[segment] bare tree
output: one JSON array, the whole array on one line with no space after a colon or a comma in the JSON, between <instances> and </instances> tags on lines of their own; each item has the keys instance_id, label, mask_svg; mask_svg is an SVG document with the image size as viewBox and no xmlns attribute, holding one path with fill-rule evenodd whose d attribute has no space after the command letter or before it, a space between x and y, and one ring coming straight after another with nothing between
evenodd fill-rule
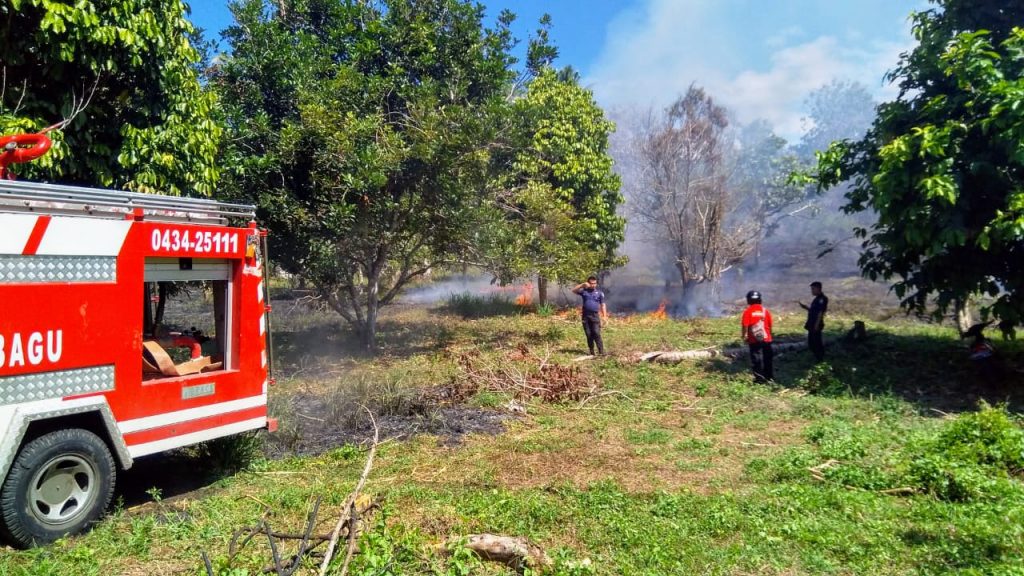
<instances>
[{"instance_id":1,"label":"bare tree","mask_svg":"<svg viewBox=\"0 0 1024 576\"><path fill-rule=\"evenodd\" d=\"M759 233L757 222L738 213L740 196L733 188L731 175L735 157L735 143L729 134L727 111L716 103L702 88L691 86L687 92L658 116L652 116L633 134L634 178L627 179L627 195L634 222L642 227L646 241L657 249L669 251L682 282L682 303L689 312L694 309L695 288L700 284L717 282L725 271L744 260L751 250Z\"/></svg>"}]
</instances>

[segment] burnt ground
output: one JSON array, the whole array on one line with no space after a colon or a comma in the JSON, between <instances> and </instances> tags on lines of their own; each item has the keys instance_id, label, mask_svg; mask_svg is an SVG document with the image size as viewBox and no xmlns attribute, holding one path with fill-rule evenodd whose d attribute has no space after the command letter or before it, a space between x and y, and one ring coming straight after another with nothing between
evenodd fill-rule
<instances>
[{"instance_id":1,"label":"burnt ground","mask_svg":"<svg viewBox=\"0 0 1024 576\"><path fill-rule=\"evenodd\" d=\"M266 437L265 451L270 458L317 455L346 444L364 444L373 440L373 427L365 413L356 411L339 413L333 398L310 394L295 394L289 400L289 427ZM394 413L375 415L381 441L388 439L407 439L420 434L437 435L439 444L458 445L467 434L497 435L505 431L505 422L512 418L511 413L462 405L437 405L421 399Z\"/></svg>"},{"instance_id":2,"label":"burnt ground","mask_svg":"<svg viewBox=\"0 0 1024 576\"><path fill-rule=\"evenodd\" d=\"M332 404L333 398L309 394L298 393L288 397L288 419L282 419L282 427L274 434L260 433L251 440L256 451L272 459L300 456L316 456L345 445L365 445L373 440L373 428L364 412L341 412ZM211 454L211 447L203 445L137 459L131 469L119 474L115 499L123 507L130 508L151 502L157 499L168 502L185 497L194 497L212 488L217 481L236 472L231 454ZM400 413L375 414L381 440L405 440L421 434L435 435L439 444L453 446L460 444L468 434L498 435L504 432L506 422L515 417L510 412L460 405L445 405L431 404L426 399L412 404Z\"/></svg>"}]
</instances>

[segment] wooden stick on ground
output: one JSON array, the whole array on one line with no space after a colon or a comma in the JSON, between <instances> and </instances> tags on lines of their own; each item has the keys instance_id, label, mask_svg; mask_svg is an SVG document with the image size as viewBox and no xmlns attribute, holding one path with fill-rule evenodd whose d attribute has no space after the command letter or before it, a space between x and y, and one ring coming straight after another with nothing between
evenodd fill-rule
<instances>
[{"instance_id":1,"label":"wooden stick on ground","mask_svg":"<svg viewBox=\"0 0 1024 576\"><path fill-rule=\"evenodd\" d=\"M643 354L636 358L640 362L654 362L668 364L674 364L689 360L711 359L718 357L726 357L735 358L744 356L749 353L746 347L702 349L682 351L656 351ZM773 344L773 348L776 354L806 349L808 346L806 342L778 342Z\"/></svg>"},{"instance_id":2,"label":"wooden stick on ground","mask_svg":"<svg viewBox=\"0 0 1024 576\"><path fill-rule=\"evenodd\" d=\"M379 429L372 413L369 409L362 406L369 416L374 428L374 436L368 457L361 476L353 492L346 498L343 511L336 525L320 568L319 576L325 576L329 565L332 559L342 527L349 521L348 540L348 550L340 574L344 576L347 572L348 567L355 550L356 532L356 527L358 516L356 509L356 504L359 494L365 483L372 468L376 450L379 442Z\"/></svg>"},{"instance_id":3,"label":"wooden stick on ground","mask_svg":"<svg viewBox=\"0 0 1024 576\"><path fill-rule=\"evenodd\" d=\"M490 534L475 534L467 536L464 541L459 539L450 539L444 548L450 552L454 548L462 544L483 560L498 562L506 565L520 572L525 568L540 569L550 568L553 564L550 558L542 549L525 538L505 536Z\"/></svg>"}]
</instances>

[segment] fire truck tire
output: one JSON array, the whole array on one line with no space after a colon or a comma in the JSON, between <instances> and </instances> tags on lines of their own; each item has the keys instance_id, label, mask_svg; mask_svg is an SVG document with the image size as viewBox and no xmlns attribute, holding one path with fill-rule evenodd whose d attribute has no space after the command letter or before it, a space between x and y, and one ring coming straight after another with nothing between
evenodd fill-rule
<instances>
[{"instance_id":1,"label":"fire truck tire","mask_svg":"<svg viewBox=\"0 0 1024 576\"><path fill-rule=\"evenodd\" d=\"M116 471L114 460L104 441L91 432L81 429L65 429L46 434L27 443L19 452L0 491L0 534L13 545L24 548L49 543L63 536L80 532L88 528L103 515L112 498Z\"/></svg>"}]
</instances>

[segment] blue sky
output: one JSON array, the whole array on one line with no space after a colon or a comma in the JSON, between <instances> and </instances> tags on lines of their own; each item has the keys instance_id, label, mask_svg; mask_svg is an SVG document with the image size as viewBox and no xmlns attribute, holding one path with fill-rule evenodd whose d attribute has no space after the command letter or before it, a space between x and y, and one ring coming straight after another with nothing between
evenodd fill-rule
<instances>
[{"instance_id":1,"label":"blue sky","mask_svg":"<svg viewBox=\"0 0 1024 576\"><path fill-rule=\"evenodd\" d=\"M514 32L525 40L542 14L548 12L553 18L552 38L562 52L558 64L574 66L605 107L661 107L695 83L703 86L745 122L761 118L769 120L780 134L794 141L804 129L804 102L808 93L836 78L863 82L880 100L893 97L893 88L882 84L883 74L895 65L899 54L913 45L907 18L911 11L928 7L923 0L484 0L490 16L507 7L519 16ZM192 1L192 20L213 38L232 21L225 0Z\"/></svg>"}]
</instances>

